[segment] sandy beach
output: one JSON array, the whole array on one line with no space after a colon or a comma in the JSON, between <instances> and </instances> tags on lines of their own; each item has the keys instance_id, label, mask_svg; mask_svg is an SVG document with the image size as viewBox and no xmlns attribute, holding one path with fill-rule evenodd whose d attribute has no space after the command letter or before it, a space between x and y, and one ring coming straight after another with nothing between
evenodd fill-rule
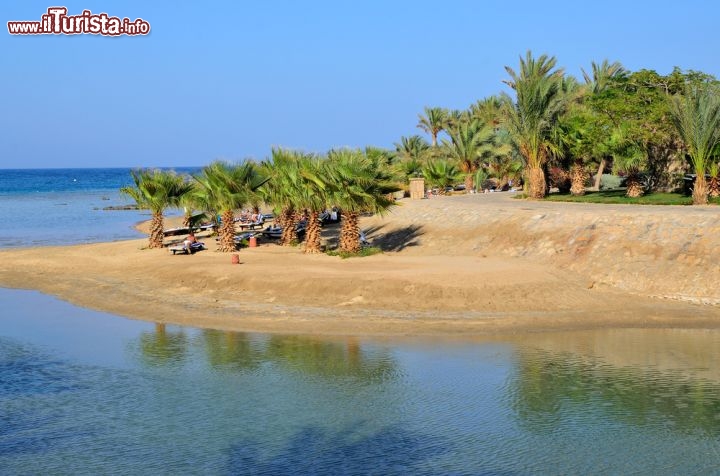
<instances>
[{"instance_id":1,"label":"sandy beach","mask_svg":"<svg viewBox=\"0 0 720 476\"><path fill-rule=\"evenodd\" d=\"M143 320L244 331L349 335L460 335L576 329L637 327L720 328L720 296L713 283L719 282L717 266L713 266L719 211L716 207L654 207L579 205L517 200L500 193L399 201L400 205L385 217L364 217L361 223L372 243L386 250L383 254L346 260L326 255L304 255L300 248L284 248L262 240L259 247L239 250L240 264L232 264L230 254L216 253L214 238L200 236L209 249L192 255L173 255L166 250L146 250L146 239L86 245L6 250L0 252L0 286L35 289L82 306ZM337 229L325 229L324 239L331 244Z\"/></svg>"}]
</instances>

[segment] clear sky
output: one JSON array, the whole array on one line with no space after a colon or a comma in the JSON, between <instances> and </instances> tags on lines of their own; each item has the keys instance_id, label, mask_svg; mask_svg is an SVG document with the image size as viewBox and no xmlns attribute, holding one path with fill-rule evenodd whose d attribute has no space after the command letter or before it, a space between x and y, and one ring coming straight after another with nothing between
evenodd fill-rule
<instances>
[{"instance_id":1,"label":"clear sky","mask_svg":"<svg viewBox=\"0 0 720 476\"><path fill-rule=\"evenodd\" d=\"M520 0L512 2L454 1L217 1L213 2L113 1L72 1L46 3L29 0L2 2L0 42L0 168L48 167L201 166L215 159L265 158L275 145L322 153L332 147L373 145L390 148L403 135L422 133L415 125L424 105L464 109L477 99L506 90L504 65L515 67L525 50L553 55L567 72L579 77L592 61L620 61L627 69L653 69L665 75L675 66L720 76L719 3L698 0L666 1L541 2ZM66 5L69 14L80 14L83 10L149 21L152 32L147 36L44 35L17 36L7 33L6 21L39 20L49 6Z\"/></svg>"}]
</instances>

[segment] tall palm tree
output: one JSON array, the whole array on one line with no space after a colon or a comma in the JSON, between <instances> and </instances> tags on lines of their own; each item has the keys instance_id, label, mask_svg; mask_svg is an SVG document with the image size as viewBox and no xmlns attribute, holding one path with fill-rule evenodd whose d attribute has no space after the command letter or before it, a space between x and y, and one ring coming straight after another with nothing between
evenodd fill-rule
<instances>
[{"instance_id":1,"label":"tall palm tree","mask_svg":"<svg viewBox=\"0 0 720 476\"><path fill-rule=\"evenodd\" d=\"M216 161L205 167L197 181L199 187L203 187L207 202L213 204L213 208L221 213L221 225L219 230L220 240L220 252L233 252L236 248L234 239L235 231L234 211L243 207L256 200L257 191L263 184L267 182L268 178L260 173L255 162L247 161L241 164L230 164L226 162Z\"/></svg>"},{"instance_id":2,"label":"tall palm tree","mask_svg":"<svg viewBox=\"0 0 720 476\"><path fill-rule=\"evenodd\" d=\"M600 93L606 90L611 80L625 75L627 72L624 68L621 63L617 62L609 63L608 59L604 59L602 63L598 64L593 61L591 64L591 75L582 68L583 78L591 93L596 94Z\"/></svg>"},{"instance_id":3,"label":"tall palm tree","mask_svg":"<svg viewBox=\"0 0 720 476\"><path fill-rule=\"evenodd\" d=\"M458 128L471 122L472 118L469 111L457 110L451 110L446 113L443 130L449 135L451 140L454 140L453 137L457 132Z\"/></svg>"},{"instance_id":4,"label":"tall palm tree","mask_svg":"<svg viewBox=\"0 0 720 476\"><path fill-rule=\"evenodd\" d=\"M516 100L506 110L506 126L514 143L525 163L529 197L539 199L546 195L546 182L543 168L553 147L550 135L557 123L558 118L565 108L566 97L563 91L563 69L555 69L556 59L545 54L535 59L529 50L524 58L520 57L520 69L517 73L510 67L505 67L511 79L504 82L516 92Z\"/></svg>"},{"instance_id":5,"label":"tall palm tree","mask_svg":"<svg viewBox=\"0 0 720 476\"><path fill-rule=\"evenodd\" d=\"M499 127L503 119L503 108L505 107L504 102L508 99L501 96L493 95L477 101L469 107L469 112L472 118L480 121L483 124L495 128Z\"/></svg>"},{"instance_id":6,"label":"tall palm tree","mask_svg":"<svg viewBox=\"0 0 720 476\"><path fill-rule=\"evenodd\" d=\"M437 146L437 137L440 132L445 129L446 122L448 114L445 109L436 107L434 108L425 107L424 109L425 115L418 115L419 119L418 126L416 126L431 135L432 143L433 147Z\"/></svg>"},{"instance_id":7,"label":"tall palm tree","mask_svg":"<svg viewBox=\"0 0 720 476\"><path fill-rule=\"evenodd\" d=\"M426 155L425 155L430 146L423 138L418 135L414 135L409 137L402 136L399 143L395 143L396 154L401 161L420 161L425 159Z\"/></svg>"},{"instance_id":8,"label":"tall palm tree","mask_svg":"<svg viewBox=\"0 0 720 476\"><path fill-rule=\"evenodd\" d=\"M359 218L361 213L377 213L382 214L394 206L394 200L388 195L398 190L397 186L390 180L391 176L389 170L369 158L359 150L340 149L328 152L328 166L327 170L333 201L342 209L342 220L339 249L343 252L356 253L361 249L360 239Z\"/></svg>"},{"instance_id":9,"label":"tall palm tree","mask_svg":"<svg viewBox=\"0 0 720 476\"><path fill-rule=\"evenodd\" d=\"M710 162L713 150L720 141L720 89L709 84L702 84L688 87L683 95L675 95L670 98L670 111L671 121L677 130L685 145L696 176L693 188L693 205L708 204L708 190L705 176Z\"/></svg>"},{"instance_id":10,"label":"tall palm tree","mask_svg":"<svg viewBox=\"0 0 720 476\"><path fill-rule=\"evenodd\" d=\"M191 190L191 185L181 176L171 171L142 169L131 171L134 186L123 187L120 191L134 200L140 209L147 209L151 211L152 215L149 238L148 248L162 248L164 223L163 213L166 208L178 206L182 197Z\"/></svg>"},{"instance_id":11,"label":"tall palm tree","mask_svg":"<svg viewBox=\"0 0 720 476\"><path fill-rule=\"evenodd\" d=\"M471 122L462 122L448 131L452 141L442 140L443 150L448 158L456 163L464 176L465 189L468 194L473 187L473 180L474 172L479 168L481 160L484 156L488 156L492 153L493 147L494 132L492 128L487 126L483 126L477 119Z\"/></svg>"}]
</instances>

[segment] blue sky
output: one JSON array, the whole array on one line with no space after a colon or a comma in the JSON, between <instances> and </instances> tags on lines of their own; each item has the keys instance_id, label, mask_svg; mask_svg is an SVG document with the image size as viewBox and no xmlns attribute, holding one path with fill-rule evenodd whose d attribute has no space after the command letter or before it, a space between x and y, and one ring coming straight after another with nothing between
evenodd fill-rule
<instances>
[{"instance_id":1,"label":"blue sky","mask_svg":"<svg viewBox=\"0 0 720 476\"><path fill-rule=\"evenodd\" d=\"M581 76L580 68L607 58L633 70L645 68L668 74L674 66L702 71L720 77L720 39L716 24L720 7L705 1L609 1L592 3L519 1L513 2L447 1L443 2L365 1L170 2L156 1L77 1L44 3L33 0L0 4L0 88L2 95L0 122L0 168L44 167L197 166L218 159L266 158L272 146L283 146L321 153L333 147L374 145L391 148L401 135L417 134L417 116L425 106L464 108L476 100L506 90L504 65L515 67L526 50L554 55L570 75ZM7 33L6 21L39 19L49 6L63 5L74 15L85 9L114 16L145 19L153 28L149 36L111 38L91 35L14 36Z\"/></svg>"}]
</instances>

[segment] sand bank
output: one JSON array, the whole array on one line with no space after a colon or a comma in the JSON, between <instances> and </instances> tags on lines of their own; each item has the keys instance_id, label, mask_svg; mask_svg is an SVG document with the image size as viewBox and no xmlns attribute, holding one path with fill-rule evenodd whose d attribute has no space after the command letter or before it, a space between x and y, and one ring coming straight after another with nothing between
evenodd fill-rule
<instances>
[{"instance_id":1,"label":"sand bank","mask_svg":"<svg viewBox=\"0 0 720 476\"><path fill-rule=\"evenodd\" d=\"M720 212L717 208L657 207L620 207L517 201L504 194L449 197L418 201L402 200L402 206L384 217L365 217L361 223L371 241L385 249L385 254L346 260L325 255L305 255L297 248L283 248L270 243L238 252L242 264L232 265L230 255L216 252L213 238L204 239L210 249L190 256L172 255L166 250L145 250L146 240L59 247L7 250L0 252L0 282L2 286L40 290L79 305L145 320L236 330L319 334L446 335L613 327L720 327L717 265L711 267ZM326 241L333 242L333 229L325 230Z\"/></svg>"}]
</instances>

